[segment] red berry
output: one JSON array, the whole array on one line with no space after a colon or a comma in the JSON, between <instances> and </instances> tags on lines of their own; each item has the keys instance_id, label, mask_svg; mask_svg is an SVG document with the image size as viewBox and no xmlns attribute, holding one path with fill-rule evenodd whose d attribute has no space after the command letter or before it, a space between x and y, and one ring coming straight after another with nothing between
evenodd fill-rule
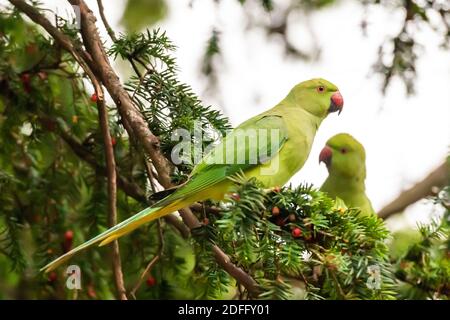
<instances>
[{"instance_id":1,"label":"red berry","mask_svg":"<svg viewBox=\"0 0 450 320\"><path fill-rule=\"evenodd\" d=\"M279 208L275 206L275 207L272 208L272 215L274 216L278 216L280 214L280 210Z\"/></svg>"},{"instance_id":2,"label":"red berry","mask_svg":"<svg viewBox=\"0 0 450 320\"><path fill-rule=\"evenodd\" d=\"M51 282L55 282L57 280L58 276L56 272L51 272L48 276L48 281Z\"/></svg>"},{"instance_id":3,"label":"red berry","mask_svg":"<svg viewBox=\"0 0 450 320\"><path fill-rule=\"evenodd\" d=\"M29 73L25 73L21 75L21 79L25 92L30 93L31 91L31 87L30 83L31 77Z\"/></svg>"},{"instance_id":4,"label":"red berry","mask_svg":"<svg viewBox=\"0 0 450 320\"><path fill-rule=\"evenodd\" d=\"M93 102L97 102L98 98L97 94L95 93L94 92L91 96L91 101Z\"/></svg>"},{"instance_id":5,"label":"red berry","mask_svg":"<svg viewBox=\"0 0 450 320\"><path fill-rule=\"evenodd\" d=\"M156 284L156 280L153 276L149 276L146 281L147 286L150 287L154 286Z\"/></svg>"},{"instance_id":6,"label":"red berry","mask_svg":"<svg viewBox=\"0 0 450 320\"><path fill-rule=\"evenodd\" d=\"M94 287L92 284L89 284L87 289L87 293L89 297L95 299L97 297L96 294Z\"/></svg>"},{"instance_id":7,"label":"red berry","mask_svg":"<svg viewBox=\"0 0 450 320\"><path fill-rule=\"evenodd\" d=\"M292 231L292 236L295 238L297 238L301 236L302 234L302 232L300 228L294 228Z\"/></svg>"},{"instance_id":8,"label":"red berry","mask_svg":"<svg viewBox=\"0 0 450 320\"><path fill-rule=\"evenodd\" d=\"M64 240L62 244L62 248L64 252L67 252L71 250L72 249L73 239L73 231L69 230L67 230L64 235Z\"/></svg>"},{"instance_id":9,"label":"red berry","mask_svg":"<svg viewBox=\"0 0 450 320\"><path fill-rule=\"evenodd\" d=\"M277 193L279 193L281 190L282 189L278 186L277 186L273 188L273 191Z\"/></svg>"},{"instance_id":10,"label":"red berry","mask_svg":"<svg viewBox=\"0 0 450 320\"><path fill-rule=\"evenodd\" d=\"M72 230L67 230L64 235L64 239L67 241L72 241L73 239L73 235L74 235Z\"/></svg>"},{"instance_id":11,"label":"red berry","mask_svg":"<svg viewBox=\"0 0 450 320\"><path fill-rule=\"evenodd\" d=\"M30 81L31 77L29 73L25 73L21 75L21 80L23 84L28 84Z\"/></svg>"},{"instance_id":12,"label":"red berry","mask_svg":"<svg viewBox=\"0 0 450 320\"><path fill-rule=\"evenodd\" d=\"M205 225L209 225L209 220L206 216L203 220L203 224Z\"/></svg>"},{"instance_id":13,"label":"red berry","mask_svg":"<svg viewBox=\"0 0 450 320\"><path fill-rule=\"evenodd\" d=\"M113 137L111 137L111 143L113 147L115 146L117 142L116 143L116 139Z\"/></svg>"}]
</instances>

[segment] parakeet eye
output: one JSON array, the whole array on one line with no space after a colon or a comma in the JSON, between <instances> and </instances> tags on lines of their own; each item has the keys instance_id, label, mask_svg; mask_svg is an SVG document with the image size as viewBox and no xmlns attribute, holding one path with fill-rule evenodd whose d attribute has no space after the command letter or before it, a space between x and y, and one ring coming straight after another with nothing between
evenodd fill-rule
<instances>
[{"instance_id":1,"label":"parakeet eye","mask_svg":"<svg viewBox=\"0 0 450 320\"><path fill-rule=\"evenodd\" d=\"M346 154L348 150L345 148L343 148L340 150L342 154Z\"/></svg>"},{"instance_id":2,"label":"parakeet eye","mask_svg":"<svg viewBox=\"0 0 450 320\"><path fill-rule=\"evenodd\" d=\"M319 86L318 85L317 90L319 93L323 93L325 91L325 87L323 86Z\"/></svg>"}]
</instances>

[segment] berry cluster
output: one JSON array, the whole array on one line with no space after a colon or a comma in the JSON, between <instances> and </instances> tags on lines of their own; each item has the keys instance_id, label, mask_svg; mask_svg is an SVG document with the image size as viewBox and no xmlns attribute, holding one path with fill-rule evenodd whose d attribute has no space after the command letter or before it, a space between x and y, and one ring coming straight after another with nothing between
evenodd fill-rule
<instances>
[{"instance_id":1,"label":"berry cluster","mask_svg":"<svg viewBox=\"0 0 450 320\"><path fill-rule=\"evenodd\" d=\"M270 209L271 214L270 221L279 226L284 230L290 232L293 238L303 238L306 240L310 240L312 236L312 225L305 219L303 219L299 216L297 214L295 210L290 210L284 207L279 206L275 203ZM272 188L272 193L279 194L283 189L279 187Z\"/></svg>"}]
</instances>

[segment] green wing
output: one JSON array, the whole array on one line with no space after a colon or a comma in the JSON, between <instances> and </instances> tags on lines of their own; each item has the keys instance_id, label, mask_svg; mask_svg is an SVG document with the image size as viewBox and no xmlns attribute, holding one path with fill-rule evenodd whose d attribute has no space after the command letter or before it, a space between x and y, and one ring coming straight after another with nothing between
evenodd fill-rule
<instances>
[{"instance_id":1,"label":"green wing","mask_svg":"<svg viewBox=\"0 0 450 320\"><path fill-rule=\"evenodd\" d=\"M187 184L176 191L170 198L173 200L180 198L192 193L201 191L228 178L242 170L244 172L251 168L268 161L278 153L288 138L286 126L281 116L271 115L249 120L236 128L229 134L205 156L200 163L196 165L191 174L191 177Z\"/></svg>"}]
</instances>

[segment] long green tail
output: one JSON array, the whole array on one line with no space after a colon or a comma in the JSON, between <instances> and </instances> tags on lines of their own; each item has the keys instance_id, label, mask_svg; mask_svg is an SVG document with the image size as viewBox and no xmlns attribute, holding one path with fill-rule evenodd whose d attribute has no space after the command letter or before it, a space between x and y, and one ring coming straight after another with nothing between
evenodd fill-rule
<instances>
[{"instance_id":1,"label":"long green tail","mask_svg":"<svg viewBox=\"0 0 450 320\"><path fill-rule=\"evenodd\" d=\"M141 225L159 218L184 207L186 201L181 201L184 199L172 199L172 195L169 196L125 220L75 248L56 259L40 269L40 271L48 272L56 268L67 261L73 256L82 250L91 246L97 243L101 246L105 245L137 228Z\"/></svg>"}]
</instances>

